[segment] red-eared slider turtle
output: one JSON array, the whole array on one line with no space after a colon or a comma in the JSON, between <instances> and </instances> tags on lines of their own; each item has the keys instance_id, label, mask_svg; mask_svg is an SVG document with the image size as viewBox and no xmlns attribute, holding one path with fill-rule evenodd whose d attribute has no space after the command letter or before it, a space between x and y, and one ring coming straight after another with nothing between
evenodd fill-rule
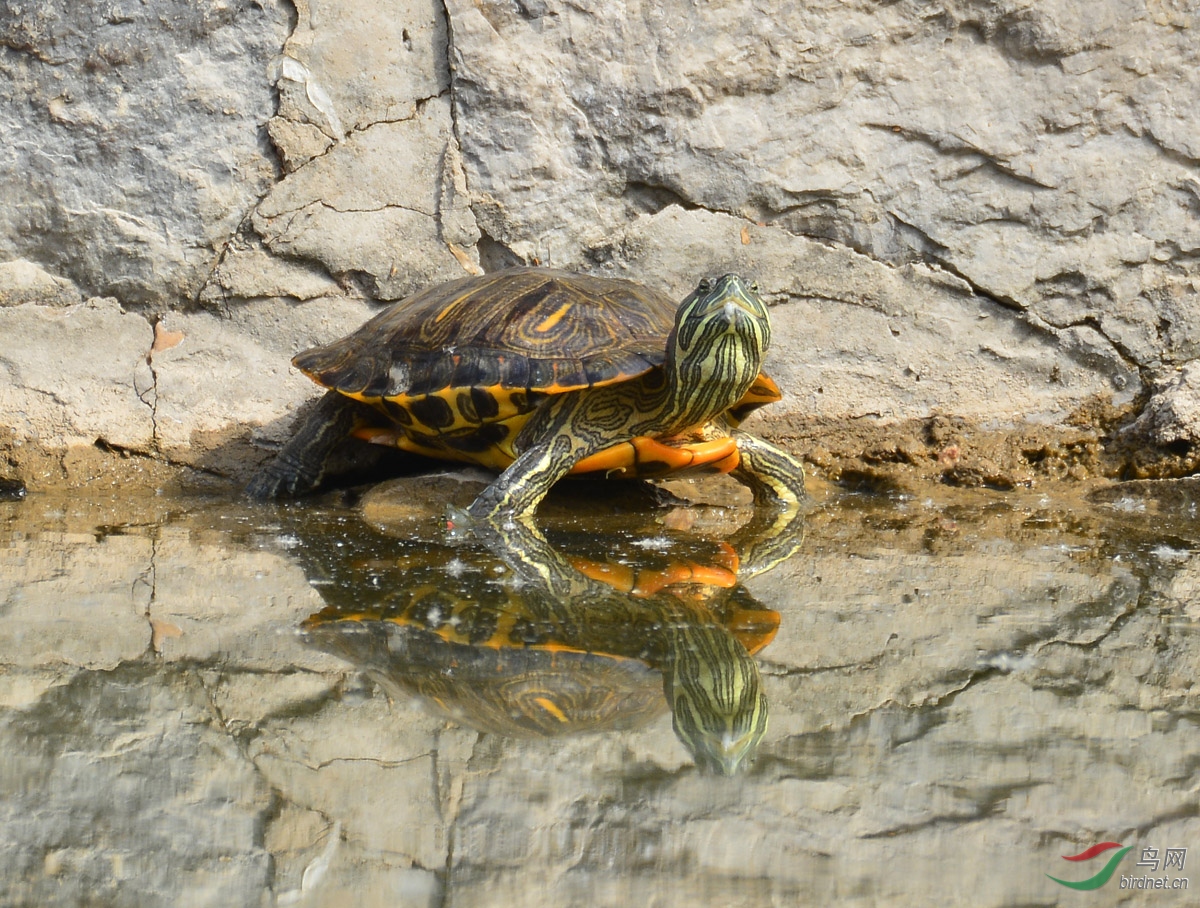
<instances>
[{"instance_id":1,"label":"red-eared slider turtle","mask_svg":"<svg viewBox=\"0 0 1200 908\"><path fill-rule=\"evenodd\" d=\"M771 337L769 315L755 288L733 274L705 281L680 304L635 283L540 268L519 268L454 281L423 291L392 306L343 339L299 354L293 364L329 391L273 461L251 479L248 494L262 499L301 494L318 486L328 456L339 441L350 434L440 458L472 462L504 471L470 506L469 516L489 520L530 515L553 484L571 471L644 477L701 465L728 472L752 489L757 503L792 506L804 496L803 470L796 458L735 428L752 409L780 398L777 386L759 370Z\"/></svg>"}]
</instances>

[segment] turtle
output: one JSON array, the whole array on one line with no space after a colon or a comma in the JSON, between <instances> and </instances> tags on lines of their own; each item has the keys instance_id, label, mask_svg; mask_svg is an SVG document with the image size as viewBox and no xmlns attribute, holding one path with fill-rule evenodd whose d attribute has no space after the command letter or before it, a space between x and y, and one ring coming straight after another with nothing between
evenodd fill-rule
<instances>
[{"instance_id":1,"label":"turtle","mask_svg":"<svg viewBox=\"0 0 1200 908\"><path fill-rule=\"evenodd\" d=\"M383 310L350 335L296 355L292 363L328 391L273 460L252 477L246 492L258 500L295 496L317 488L332 449L348 434L441 459L471 462L503 472L470 505L464 518L502 523L511 518L529 518L551 487L568 473L644 478L692 468L727 472L752 490L756 503L792 508L805 496L801 462L775 446L736 429L750 412L781 397L777 384L760 370L771 336L770 317L756 287L735 274L704 280L681 303L635 282L540 267L521 267L459 279L426 289Z\"/></svg>"},{"instance_id":2,"label":"turtle","mask_svg":"<svg viewBox=\"0 0 1200 908\"><path fill-rule=\"evenodd\" d=\"M369 583L353 585L323 584L334 601L301 625L308 644L349 659L391 695L415 696L434 712L478 730L513 737L547 737L635 728L669 708L676 734L703 770L729 776L748 768L767 725L768 707L754 655L774 639L780 614L758 603L735 579L704 585L719 572L699 571L700 583L687 582L640 593L637 575L609 582L593 579L609 562L594 562L585 570L527 529L518 525L508 547L521 553L520 563L541 565L516 583L495 572L496 554L428 543L408 545L399 559L373 564ZM643 554L644 574L659 576L653 557Z\"/></svg>"}]
</instances>

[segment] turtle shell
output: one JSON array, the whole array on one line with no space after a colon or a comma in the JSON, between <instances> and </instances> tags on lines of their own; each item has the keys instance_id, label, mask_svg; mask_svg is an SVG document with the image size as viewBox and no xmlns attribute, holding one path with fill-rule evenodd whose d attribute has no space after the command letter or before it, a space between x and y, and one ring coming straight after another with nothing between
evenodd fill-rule
<instances>
[{"instance_id":1,"label":"turtle shell","mask_svg":"<svg viewBox=\"0 0 1200 908\"><path fill-rule=\"evenodd\" d=\"M460 279L429 288L384 310L344 339L300 353L292 362L318 383L358 399L370 401L437 394L447 389L496 388L555 393L579 388L600 386L638 376L663 362L666 339L672 329L677 301L630 281L595 277L542 268L520 268Z\"/></svg>"}]
</instances>

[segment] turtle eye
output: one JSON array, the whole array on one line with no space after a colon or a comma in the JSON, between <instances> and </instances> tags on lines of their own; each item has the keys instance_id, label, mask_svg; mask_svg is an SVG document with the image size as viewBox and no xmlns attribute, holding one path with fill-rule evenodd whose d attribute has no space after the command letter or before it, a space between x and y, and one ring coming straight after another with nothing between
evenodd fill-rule
<instances>
[{"instance_id":1,"label":"turtle eye","mask_svg":"<svg viewBox=\"0 0 1200 908\"><path fill-rule=\"evenodd\" d=\"M760 289L757 281L753 281L750 285L749 289L753 292L758 293Z\"/></svg>"},{"instance_id":2,"label":"turtle eye","mask_svg":"<svg viewBox=\"0 0 1200 908\"><path fill-rule=\"evenodd\" d=\"M699 293L707 293L711 291L712 287L712 282L709 278L704 278L699 282L698 289Z\"/></svg>"}]
</instances>

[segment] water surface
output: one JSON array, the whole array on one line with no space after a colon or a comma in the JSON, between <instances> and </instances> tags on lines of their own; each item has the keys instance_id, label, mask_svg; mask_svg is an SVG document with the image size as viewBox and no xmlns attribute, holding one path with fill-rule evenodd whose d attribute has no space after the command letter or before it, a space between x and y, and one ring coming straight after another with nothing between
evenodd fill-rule
<instances>
[{"instance_id":1,"label":"water surface","mask_svg":"<svg viewBox=\"0 0 1200 908\"><path fill-rule=\"evenodd\" d=\"M1200 529L1194 483L1116 486L1085 496L1074 489L863 495L825 489L804 522L802 543L784 563L759 575L729 556L744 510L652 506L575 493L546 509L546 541L578 571L609 575L616 610L603 655L584 653L603 617L536 619L538 602L519 566L496 551L444 542L431 518L398 523L341 495L291 505L247 506L228 494L35 495L0 505L0 903L104 905L889 904L1052 905L1088 898L1050 880L1093 878L1115 849L1089 861L1063 861L1102 841L1134 846L1093 899L1097 904L1189 904L1187 892L1131 890L1123 877L1189 878L1200 857L1200 693ZM674 727L662 680L667 638L655 630L692 621L716 625L754 660L770 718L753 760L728 777L702 769ZM424 608L427 631L440 600L475 649L440 652L444 639L404 621L404 594L418 586L441 593ZM548 657L512 666L492 620ZM497 659L510 671L508 702L471 672L495 671ZM683 564L695 580L638 598L627 586L676 580ZM1183 868L1160 866L1167 849L1188 849ZM1147 848L1159 850L1160 867L1137 866Z\"/></svg>"}]
</instances>

